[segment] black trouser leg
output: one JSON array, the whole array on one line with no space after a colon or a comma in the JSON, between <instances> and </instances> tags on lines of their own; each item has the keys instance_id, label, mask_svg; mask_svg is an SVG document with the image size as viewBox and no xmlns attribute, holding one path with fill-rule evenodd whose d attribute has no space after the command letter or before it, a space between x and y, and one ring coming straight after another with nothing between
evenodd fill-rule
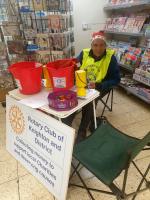
<instances>
[{"instance_id":1,"label":"black trouser leg","mask_svg":"<svg viewBox=\"0 0 150 200\"><path fill-rule=\"evenodd\" d=\"M76 113L73 113L73 114L69 116L66 118L62 119L62 122L68 125L68 126L72 126L72 123L75 117Z\"/></svg>"},{"instance_id":2,"label":"black trouser leg","mask_svg":"<svg viewBox=\"0 0 150 200\"><path fill-rule=\"evenodd\" d=\"M91 121L92 118L94 117L93 112L93 105L94 104L90 103L88 104L82 108L82 115L81 122L79 127L79 131L87 132L86 131L86 130L88 126Z\"/></svg>"}]
</instances>

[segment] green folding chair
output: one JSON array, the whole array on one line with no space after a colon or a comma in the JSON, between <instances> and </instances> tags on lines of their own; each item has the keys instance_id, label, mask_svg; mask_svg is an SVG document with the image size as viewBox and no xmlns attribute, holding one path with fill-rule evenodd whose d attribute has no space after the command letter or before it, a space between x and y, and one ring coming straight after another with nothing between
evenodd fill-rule
<instances>
[{"instance_id":1,"label":"green folding chair","mask_svg":"<svg viewBox=\"0 0 150 200\"><path fill-rule=\"evenodd\" d=\"M106 118L101 118L101 125L96 129L94 133L85 140L75 146L73 155L79 162L76 167L73 163L72 165L73 169L73 172L70 177L70 185L75 186L86 189L91 199L94 200L94 198L91 191L100 192L112 195L115 195L117 200L124 200L131 196L133 200L135 199L138 193L145 190L150 187L150 181L148 181L146 177L150 169L150 162L146 170L143 174L133 159L143 150L150 150L150 149L147 145L149 144L150 140L150 132L142 139L138 139L127 135L123 133L115 128L108 122ZM105 191L97 189L87 187L85 183L78 170L81 164L91 172L102 182L109 187L110 191ZM126 187L128 172L131 162L133 164L141 176L141 180L139 185L135 192L128 194L126 192ZM120 174L124 170L125 170L122 187L121 189L115 185L114 181ZM75 184L71 184L71 179L76 172L83 185ZM146 182L146 186L144 189L140 189L144 182Z\"/></svg>"}]
</instances>

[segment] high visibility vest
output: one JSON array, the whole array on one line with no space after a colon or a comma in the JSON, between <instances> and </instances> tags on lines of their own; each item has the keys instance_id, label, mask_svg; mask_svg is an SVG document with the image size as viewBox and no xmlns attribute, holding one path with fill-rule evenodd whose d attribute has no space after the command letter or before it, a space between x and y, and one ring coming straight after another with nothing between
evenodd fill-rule
<instances>
[{"instance_id":1,"label":"high visibility vest","mask_svg":"<svg viewBox=\"0 0 150 200\"><path fill-rule=\"evenodd\" d=\"M95 62L94 58L93 58L90 56L89 55L90 49L83 49L83 57L82 64L80 68L81 69L86 71L87 73L87 79L90 81L96 82L98 83L102 81L105 77L107 73L111 59L112 55L115 53L114 50L108 49L106 51L106 55L104 56L103 57L100 61Z\"/></svg>"}]
</instances>

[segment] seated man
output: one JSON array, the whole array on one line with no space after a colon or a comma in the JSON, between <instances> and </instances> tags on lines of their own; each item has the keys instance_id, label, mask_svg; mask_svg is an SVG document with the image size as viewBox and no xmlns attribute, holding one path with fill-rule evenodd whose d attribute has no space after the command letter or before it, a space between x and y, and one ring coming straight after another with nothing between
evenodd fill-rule
<instances>
[{"instance_id":1,"label":"seated man","mask_svg":"<svg viewBox=\"0 0 150 200\"><path fill-rule=\"evenodd\" d=\"M99 33L94 33L92 39L91 48L87 49L83 49L82 51L77 58L78 62L81 64L80 69L85 70L86 70L87 74L87 78L89 83L89 88L96 89L101 92L110 88L116 85L120 82L120 72L119 67L117 63L116 57L114 55L114 51L106 48L106 43L105 38L103 32L97 32ZM83 107L82 110L82 117L78 132L77 141L78 142L82 141L86 136L86 132L90 122L93 122L93 105L94 104L90 103L89 104ZM74 118L74 115L72 115L65 119L64 122L70 126Z\"/></svg>"}]
</instances>

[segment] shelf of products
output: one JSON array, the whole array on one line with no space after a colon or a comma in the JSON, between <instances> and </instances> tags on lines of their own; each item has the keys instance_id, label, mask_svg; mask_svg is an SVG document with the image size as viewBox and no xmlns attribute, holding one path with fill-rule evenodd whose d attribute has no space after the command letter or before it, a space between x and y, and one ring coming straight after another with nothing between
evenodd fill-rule
<instances>
[{"instance_id":1,"label":"shelf of products","mask_svg":"<svg viewBox=\"0 0 150 200\"><path fill-rule=\"evenodd\" d=\"M9 73L7 69L9 63L8 52L7 54L7 49L4 38L1 27L0 28L0 102L4 102L5 101L5 97L8 92L9 91L13 89L14 89L14 81L11 74Z\"/></svg>"},{"instance_id":2,"label":"shelf of products","mask_svg":"<svg viewBox=\"0 0 150 200\"><path fill-rule=\"evenodd\" d=\"M142 56L141 62L139 67L137 68L136 69L134 74L133 75L133 79L146 85L150 87L150 48L147 48L144 52L144 54Z\"/></svg>"},{"instance_id":3,"label":"shelf of products","mask_svg":"<svg viewBox=\"0 0 150 200\"><path fill-rule=\"evenodd\" d=\"M140 37L144 36L144 33L139 33L125 32L111 31L105 30L106 35L107 34L110 34L123 35L131 36L136 37Z\"/></svg>"},{"instance_id":4,"label":"shelf of products","mask_svg":"<svg viewBox=\"0 0 150 200\"><path fill-rule=\"evenodd\" d=\"M10 21L5 22L2 24L4 33L7 36L11 35L13 40L9 40L7 43L9 54L12 56L11 63L13 63L25 60L28 61L35 61L40 62L44 64L58 59L62 59L66 58L73 57L75 53L74 42L73 22L72 5L72 0L57 0L53 1L49 0L45 1L41 0L38 1L34 0L30 1L26 0L19 0L15 6L14 10L17 10L18 23Z\"/></svg>"},{"instance_id":5,"label":"shelf of products","mask_svg":"<svg viewBox=\"0 0 150 200\"><path fill-rule=\"evenodd\" d=\"M104 10L109 11L117 10L130 9L141 9L142 6L142 9L146 9L150 7L150 0L110 0L108 4L108 6L107 4L104 8Z\"/></svg>"},{"instance_id":6,"label":"shelf of products","mask_svg":"<svg viewBox=\"0 0 150 200\"><path fill-rule=\"evenodd\" d=\"M105 32L109 38L108 45L110 48L115 50L115 55L117 59L121 69L122 76L120 86L126 90L127 92L132 94L146 102L150 105L150 38L150 16L149 12L150 6L150 0L141 1L137 0L109 0L107 5L103 10L111 10L106 21L105 28ZM133 9L132 15L128 13L128 8ZM124 9L124 12L120 12L121 9ZM140 8L138 9L134 8Z\"/></svg>"},{"instance_id":7,"label":"shelf of products","mask_svg":"<svg viewBox=\"0 0 150 200\"><path fill-rule=\"evenodd\" d=\"M73 20L73 15L72 0L23 0L7 1L1 0L0 3L1 7L0 8L0 24L4 38L0 45L0 83L1 87L5 88L10 85L8 72L7 67L11 64L22 61L34 61L39 62L43 64L59 59L63 59L73 57L75 53L74 43ZM6 57L5 53L9 55L9 62L4 63Z\"/></svg>"},{"instance_id":8,"label":"shelf of products","mask_svg":"<svg viewBox=\"0 0 150 200\"><path fill-rule=\"evenodd\" d=\"M150 87L150 78L148 78L141 76L137 74L133 74L133 79L146 85Z\"/></svg>"},{"instance_id":9,"label":"shelf of products","mask_svg":"<svg viewBox=\"0 0 150 200\"><path fill-rule=\"evenodd\" d=\"M141 95L139 95L138 90L137 92L136 88L132 87L127 87L121 84L120 83L120 87L121 87L127 91L129 93L137 97L147 103L150 104L150 99L148 99Z\"/></svg>"},{"instance_id":10,"label":"shelf of products","mask_svg":"<svg viewBox=\"0 0 150 200\"><path fill-rule=\"evenodd\" d=\"M113 40L108 40L110 41L107 41L109 48L114 49L115 51L115 55L119 64L121 68L125 69L132 73L134 72L136 67L139 66L140 61L143 53L144 53L144 48L138 48L130 46L132 45L130 41L129 42L125 42Z\"/></svg>"},{"instance_id":11,"label":"shelf of products","mask_svg":"<svg viewBox=\"0 0 150 200\"><path fill-rule=\"evenodd\" d=\"M123 64L119 63L119 66L124 69L129 71L130 72L132 73L136 70L134 68L128 65Z\"/></svg>"},{"instance_id":12,"label":"shelf of products","mask_svg":"<svg viewBox=\"0 0 150 200\"><path fill-rule=\"evenodd\" d=\"M120 87L122 87L126 91L131 94L132 94L137 97L149 104L150 104L150 91L149 87L146 87L136 81L132 79L132 75L125 75L125 76L121 78Z\"/></svg>"},{"instance_id":13,"label":"shelf of products","mask_svg":"<svg viewBox=\"0 0 150 200\"><path fill-rule=\"evenodd\" d=\"M129 14L123 15L112 15L111 17L107 18L105 26L105 33L114 34L124 35L137 37L141 37L147 35L147 36L150 35L150 17L148 13L139 13L137 14L133 14L127 15Z\"/></svg>"}]
</instances>

